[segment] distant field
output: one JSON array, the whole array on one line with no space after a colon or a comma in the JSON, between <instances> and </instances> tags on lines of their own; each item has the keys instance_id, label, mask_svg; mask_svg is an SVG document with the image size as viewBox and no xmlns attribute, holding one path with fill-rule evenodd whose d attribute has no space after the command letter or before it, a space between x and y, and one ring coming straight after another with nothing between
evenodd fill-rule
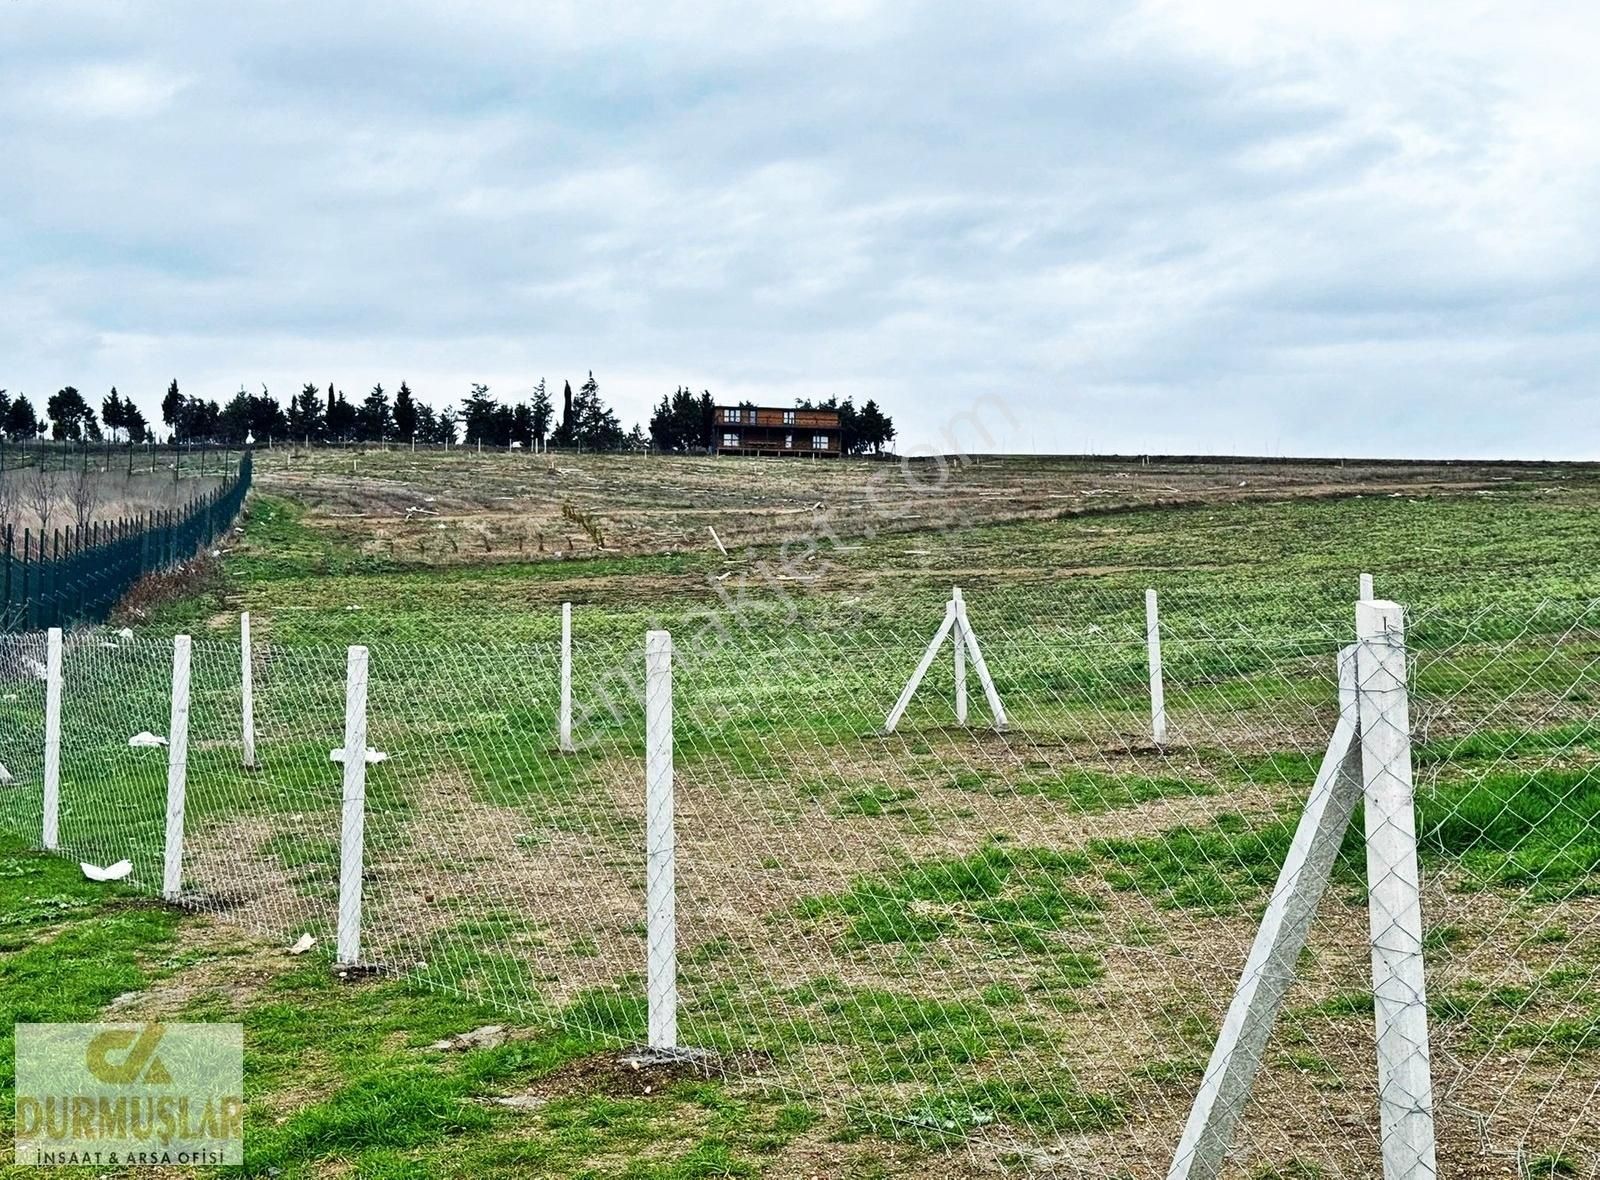
<instances>
[{"instance_id":1,"label":"distant field","mask_svg":"<svg viewBox=\"0 0 1600 1180\"><path fill-rule=\"evenodd\" d=\"M1170 624L1282 633L1314 626L1348 628L1350 591L1360 570L1417 614L1472 618L1495 604L1522 612L1546 600L1578 601L1600 594L1600 571L1586 555L1600 503L1600 470L1585 468L1139 465L1031 458L992 459L961 466L830 463L601 456L449 455L397 452L291 458L279 451L262 454L248 529L211 593L183 604L172 617L230 627L233 613L246 608L277 638L461 636L468 620L492 613L482 638L551 637L563 599L577 603L588 634L639 636L649 620L671 621L733 600L795 610L825 630L910 621L938 611L952 583L969 589L975 615L998 609L1062 627L1142 626L1142 590L1152 585L1171 598ZM714 526L729 556L718 551L707 528ZM741 612L759 631L759 610Z\"/></svg>"},{"instance_id":2,"label":"distant field","mask_svg":"<svg viewBox=\"0 0 1600 1180\"><path fill-rule=\"evenodd\" d=\"M709 526L729 548L779 541L811 528L819 515L838 536L1056 519L1064 515L1160 505L1209 505L1352 495L1467 493L1521 486L1561 487L1600 480L1600 471L1579 466L1253 462L1153 462L1014 456L947 460L774 460L673 456L443 452L304 450L277 449L256 454L257 486L303 506L306 524L330 530L362 555L430 564L691 552L710 547Z\"/></svg>"}]
</instances>

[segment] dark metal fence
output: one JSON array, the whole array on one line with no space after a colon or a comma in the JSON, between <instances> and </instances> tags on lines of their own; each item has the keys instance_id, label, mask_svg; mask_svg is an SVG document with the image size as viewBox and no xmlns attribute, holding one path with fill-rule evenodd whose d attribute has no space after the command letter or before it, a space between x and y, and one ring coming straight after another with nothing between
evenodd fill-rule
<instances>
[{"instance_id":1,"label":"dark metal fence","mask_svg":"<svg viewBox=\"0 0 1600 1180\"><path fill-rule=\"evenodd\" d=\"M47 533L5 525L0 575L0 622L6 630L31 630L105 619L116 602L145 574L177 565L217 539L236 519L251 485L252 457L248 450L239 459L235 473L220 487L197 497L182 509L157 511L113 521L95 522L82 529L59 528Z\"/></svg>"},{"instance_id":2,"label":"dark metal fence","mask_svg":"<svg viewBox=\"0 0 1600 1180\"><path fill-rule=\"evenodd\" d=\"M42 468L64 472L91 469L112 472L122 469L130 476L169 471L175 481L196 476L219 476L231 478L248 447L204 441L163 442L114 442L108 439L75 441L35 438L24 440L0 441L0 474L27 468Z\"/></svg>"}]
</instances>

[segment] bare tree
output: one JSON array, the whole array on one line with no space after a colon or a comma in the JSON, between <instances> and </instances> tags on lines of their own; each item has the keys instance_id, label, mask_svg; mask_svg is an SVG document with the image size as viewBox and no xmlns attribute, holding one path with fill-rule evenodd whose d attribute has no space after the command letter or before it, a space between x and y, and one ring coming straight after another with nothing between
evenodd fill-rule
<instances>
[{"instance_id":1,"label":"bare tree","mask_svg":"<svg viewBox=\"0 0 1600 1180\"><path fill-rule=\"evenodd\" d=\"M72 510L80 538L91 522L102 493L101 478L98 467L85 463L71 474L67 483L67 498Z\"/></svg>"},{"instance_id":2,"label":"bare tree","mask_svg":"<svg viewBox=\"0 0 1600 1180\"><path fill-rule=\"evenodd\" d=\"M6 526L16 524L20 486L18 477L14 473L0 474L0 536Z\"/></svg>"},{"instance_id":3,"label":"bare tree","mask_svg":"<svg viewBox=\"0 0 1600 1180\"><path fill-rule=\"evenodd\" d=\"M48 531L56 506L56 480L54 474L49 471L42 453L39 462L27 472L23 492L24 503L36 519L41 540Z\"/></svg>"}]
</instances>

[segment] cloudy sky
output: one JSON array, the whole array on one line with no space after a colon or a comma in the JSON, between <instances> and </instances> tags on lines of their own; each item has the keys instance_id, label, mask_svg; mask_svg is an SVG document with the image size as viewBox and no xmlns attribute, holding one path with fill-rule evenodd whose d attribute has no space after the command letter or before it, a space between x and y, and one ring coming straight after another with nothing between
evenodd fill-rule
<instances>
[{"instance_id":1,"label":"cloudy sky","mask_svg":"<svg viewBox=\"0 0 1600 1180\"><path fill-rule=\"evenodd\" d=\"M1600 457L1600 7L1587 3L1402 5L1351 0L1178 0L1125 6L785 0L767 3L484 2L0 0L0 384L35 398L71 383L99 398L113 383L153 410L168 379L204 396L332 381L353 394L406 379L428 401L458 400L476 380L508 399L592 370L628 425L677 383L762 402L834 394L877 398L898 423L904 450L931 445L980 398L1001 398L993 446L1009 449Z\"/></svg>"}]
</instances>

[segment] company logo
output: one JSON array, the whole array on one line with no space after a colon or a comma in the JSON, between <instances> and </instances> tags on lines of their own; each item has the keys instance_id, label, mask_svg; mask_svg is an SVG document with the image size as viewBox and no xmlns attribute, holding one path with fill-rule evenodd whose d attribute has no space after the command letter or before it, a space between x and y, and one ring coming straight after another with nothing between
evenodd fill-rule
<instances>
[{"instance_id":1,"label":"company logo","mask_svg":"<svg viewBox=\"0 0 1600 1180\"><path fill-rule=\"evenodd\" d=\"M24 1024L16 1027L15 1162L25 1165L85 1165L97 1167L235 1165L243 1162L242 1026L235 1024Z\"/></svg>"},{"instance_id":2,"label":"company logo","mask_svg":"<svg viewBox=\"0 0 1600 1180\"><path fill-rule=\"evenodd\" d=\"M170 1085L172 1078L160 1060L155 1057L155 1049L164 1036L165 1028L160 1024L149 1024L140 1033L119 1029L102 1032L89 1041L86 1053L86 1066L95 1078L107 1084L122 1085L141 1079L151 1085ZM130 1044L133 1048L120 1064L113 1064L108 1058L108 1054L127 1049Z\"/></svg>"}]
</instances>

